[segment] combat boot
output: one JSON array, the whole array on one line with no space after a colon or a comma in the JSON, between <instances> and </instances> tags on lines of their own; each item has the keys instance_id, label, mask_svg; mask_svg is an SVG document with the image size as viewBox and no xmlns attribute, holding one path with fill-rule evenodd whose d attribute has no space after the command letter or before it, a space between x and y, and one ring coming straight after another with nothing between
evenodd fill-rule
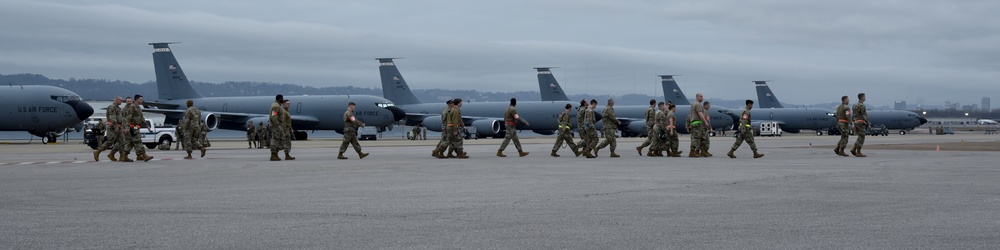
<instances>
[{"instance_id":1,"label":"combat boot","mask_svg":"<svg viewBox=\"0 0 1000 250\"><path fill-rule=\"evenodd\" d=\"M712 157L713 155L706 150L704 151L700 151L702 152L701 155L703 157Z\"/></svg>"},{"instance_id":2,"label":"combat boot","mask_svg":"<svg viewBox=\"0 0 1000 250\"><path fill-rule=\"evenodd\" d=\"M688 157L691 158L697 158L701 157L701 154L696 152L698 151L697 150L693 150L689 153Z\"/></svg>"},{"instance_id":3,"label":"combat boot","mask_svg":"<svg viewBox=\"0 0 1000 250\"><path fill-rule=\"evenodd\" d=\"M617 158L621 156L619 155L618 155L614 152L616 151L611 150L613 151L610 151L610 155L608 155L612 158Z\"/></svg>"},{"instance_id":4,"label":"combat boot","mask_svg":"<svg viewBox=\"0 0 1000 250\"><path fill-rule=\"evenodd\" d=\"M497 154L496 155L496 156L501 157L505 157L507 156L503 154L502 150L498 150Z\"/></svg>"},{"instance_id":5,"label":"combat boot","mask_svg":"<svg viewBox=\"0 0 1000 250\"><path fill-rule=\"evenodd\" d=\"M454 154L455 150L453 149L449 149L447 153L446 158L456 158L456 156Z\"/></svg>"},{"instance_id":6,"label":"combat boot","mask_svg":"<svg viewBox=\"0 0 1000 250\"><path fill-rule=\"evenodd\" d=\"M282 160L278 157L277 152L273 152L270 157L270 161L280 161Z\"/></svg>"},{"instance_id":7,"label":"combat boot","mask_svg":"<svg viewBox=\"0 0 1000 250\"><path fill-rule=\"evenodd\" d=\"M857 147L853 147L851 151L850 151L852 155L857 156L858 156L858 149Z\"/></svg>"},{"instance_id":8,"label":"combat boot","mask_svg":"<svg viewBox=\"0 0 1000 250\"><path fill-rule=\"evenodd\" d=\"M337 159L341 159L341 160L345 159L349 159L342 154L344 153L338 153Z\"/></svg>"},{"instance_id":9,"label":"combat boot","mask_svg":"<svg viewBox=\"0 0 1000 250\"><path fill-rule=\"evenodd\" d=\"M114 153L116 152L112 152L108 154L107 157L112 161L119 161L115 158Z\"/></svg>"},{"instance_id":10,"label":"combat boot","mask_svg":"<svg viewBox=\"0 0 1000 250\"><path fill-rule=\"evenodd\" d=\"M439 156L440 152L436 147L432 152L432 156L436 158L442 158L440 157Z\"/></svg>"},{"instance_id":11,"label":"combat boot","mask_svg":"<svg viewBox=\"0 0 1000 250\"><path fill-rule=\"evenodd\" d=\"M656 157L663 157L664 155L663 156L663 151L661 150L657 150L653 152L653 155Z\"/></svg>"},{"instance_id":12,"label":"combat boot","mask_svg":"<svg viewBox=\"0 0 1000 250\"><path fill-rule=\"evenodd\" d=\"M365 153L359 152L358 151L359 159L362 159L369 155L369 153Z\"/></svg>"},{"instance_id":13,"label":"combat boot","mask_svg":"<svg viewBox=\"0 0 1000 250\"><path fill-rule=\"evenodd\" d=\"M205 155L207 150L203 147L200 150L200 157L203 158L204 158Z\"/></svg>"},{"instance_id":14,"label":"combat boot","mask_svg":"<svg viewBox=\"0 0 1000 250\"><path fill-rule=\"evenodd\" d=\"M154 157L144 154L143 153L142 160L145 162L147 162L153 159Z\"/></svg>"},{"instance_id":15,"label":"combat boot","mask_svg":"<svg viewBox=\"0 0 1000 250\"><path fill-rule=\"evenodd\" d=\"M731 158L738 158L734 155L735 149L731 149L728 153L727 156L729 156Z\"/></svg>"},{"instance_id":16,"label":"combat boot","mask_svg":"<svg viewBox=\"0 0 1000 250\"><path fill-rule=\"evenodd\" d=\"M99 161L99 158L101 151L95 150L93 151L93 155L96 163L96 161Z\"/></svg>"},{"instance_id":17,"label":"combat boot","mask_svg":"<svg viewBox=\"0 0 1000 250\"><path fill-rule=\"evenodd\" d=\"M581 153L587 158L595 158L597 157L591 154L592 150L586 150Z\"/></svg>"},{"instance_id":18,"label":"combat boot","mask_svg":"<svg viewBox=\"0 0 1000 250\"><path fill-rule=\"evenodd\" d=\"M134 162L133 160L128 157L128 155L121 153L119 158L121 159L121 162Z\"/></svg>"},{"instance_id":19,"label":"combat boot","mask_svg":"<svg viewBox=\"0 0 1000 250\"><path fill-rule=\"evenodd\" d=\"M579 149L578 151L576 148L571 148L576 157L578 157L582 154Z\"/></svg>"},{"instance_id":20,"label":"combat boot","mask_svg":"<svg viewBox=\"0 0 1000 250\"><path fill-rule=\"evenodd\" d=\"M675 150L673 154L674 154L674 157L681 157L683 152L684 151Z\"/></svg>"},{"instance_id":21,"label":"combat boot","mask_svg":"<svg viewBox=\"0 0 1000 250\"><path fill-rule=\"evenodd\" d=\"M837 150L836 148L837 154L837 155L845 157L849 157L850 156L845 153L843 148L838 148Z\"/></svg>"},{"instance_id":22,"label":"combat boot","mask_svg":"<svg viewBox=\"0 0 1000 250\"><path fill-rule=\"evenodd\" d=\"M469 157L466 152L462 151L460 151L459 153L458 151L458 155L457 158L462 159L468 159Z\"/></svg>"},{"instance_id":23,"label":"combat boot","mask_svg":"<svg viewBox=\"0 0 1000 250\"><path fill-rule=\"evenodd\" d=\"M190 154L192 153L187 153L187 156L182 159L186 159L188 160L193 159L192 155Z\"/></svg>"},{"instance_id":24,"label":"combat boot","mask_svg":"<svg viewBox=\"0 0 1000 250\"><path fill-rule=\"evenodd\" d=\"M655 157L658 151L655 151L651 149L649 149L645 155L651 157ZM642 155L640 152L640 156Z\"/></svg>"},{"instance_id":25,"label":"combat boot","mask_svg":"<svg viewBox=\"0 0 1000 250\"><path fill-rule=\"evenodd\" d=\"M866 155L862 153L860 148L856 150L856 155L854 156L859 157L867 157Z\"/></svg>"},{"instance_id":26,"label":"combat boot","mask_svg":"<svg viewBox=\"0 0 1000 250\"><path fill-rule=\"evenodd\" d=\"M764 156L763 154L759 154L756 150L753 150L753 154L754 154L753 158L760 158Z\"/></svg>"},{"instance_id":27,"label":"combat boot","mask_svg":"<svg viewBox=\"0 0 1000 250\"><path fill-rule=\"evenodd\" d=\"M519 157L523 157L528 155L529 154L528 152L520 151L518 152L519 156Z\"/></svg>"},{"instance_id":28,"label":"combat boot","mask_svg":"<svg viewBox=\"0 0 1000 250\"><path fill-rule=\"evenodd\" d=\"M643 147L641 146L637 146L636 149L639 155L642 156L642 151ZM651 156L649 152L647 152L646 156ZM651 149L650 152L652 151Z\"/></svg>"},{"instance_id":29,"label":"combat boot","mask_svg":"<svg viewBox=\"0 0 1000 250\"><path fill-rule=\"evenodd\" d=\"M286 152L285 155L285 160L294 160L297 158L290 156L290 154Z\"/></svg>"},{"instance_id":30,"label":"combat boot","mask_svg":"<svg viewBox=\"0 0 1000 250\"><path fill-rule=\"evenodd\" d=\"M595 147L593 150L593 154L591 154L595 157L598 157L598 153L599 149Z\"/></svg>"},{"instance_id":31,"label":"combat boot","mask_svg":"<svg viewBox=\"0 0 1000 250\"><path fill-rule=\"evenodd\" d=\"M443 153L445 152L438 151L434 157L440 159L445 159L449 158Z\"/></svg>"},{"instance_id":32,"label":"combat boot","mask_svg":"<svg viewBox=\"0 0 1000 250\"><path fill-rule=\"evenodd\" d=\"M550 156L555 157L559 157L561 156L557 154L555 150L553 150L552 152L551 150Z\"/></svg>"}]
</instances>

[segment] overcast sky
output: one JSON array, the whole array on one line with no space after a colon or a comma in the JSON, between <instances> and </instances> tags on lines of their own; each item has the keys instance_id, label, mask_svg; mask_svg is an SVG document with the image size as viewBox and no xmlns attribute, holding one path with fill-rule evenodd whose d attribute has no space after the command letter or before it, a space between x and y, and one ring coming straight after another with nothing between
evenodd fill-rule
<instances>
[{"instance_id":1,"label":"overcast sky","mask_svg":"<svg viewBox=\"0 0 1000 250\"><path fill-rule=\"evenodd\" d=\"M805 104L839 101L839 96L867 92L870 104L887 105L902 99L915 104L921 97L926 105L941 105L945 100L979 104L980 98L1000 94L1000 14L1000 1L843 0L835 1L774 0L770 1L624 1L620 0L506 1L317 1L182 0L164 1L40 0L7 0L0 2L0 74L35 73L55 78L96 78L146 82L154 79L149 42L181 41L171 47L190 79L203 82L260 81L319 86L344 85L380 87L376 57L404 57L396 62L412 88L475 89L489 91L538 90L534 67L555 66L554 73L568 94L600 94L660 93L657 74L674 74L686 93L726 99L757 98L751 80L773 80L771 87L783 102Z\"/></svg>"}]
</instances>

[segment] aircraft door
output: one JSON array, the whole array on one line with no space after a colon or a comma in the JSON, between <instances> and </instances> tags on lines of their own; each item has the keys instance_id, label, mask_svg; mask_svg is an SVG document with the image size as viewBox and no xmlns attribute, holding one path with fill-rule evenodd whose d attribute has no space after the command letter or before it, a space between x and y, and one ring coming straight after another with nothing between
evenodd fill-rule
<instances>
[{"instance_id":1,"label":"aircraft door","mask_svg":"<svg viewBox=\"0 0 1000 250\"><path fill-rule=\"evenodd\" d=\"M296 114L301 114L302 104L301 102L297 102L296 107Z\"/></svg>"},{"instance_id":2,"label":"aircraft door","mask_svg":"<svg viewBox=\"0 0 1000 250\"><path fill-rule=\"evenodd\" d=\"M773 114L773 112L770 112L769 115L769 119L772 120L774 119Z\"/></svg>"},{"instance_id":3,"label":"aircraft door","mask_svg":"<svg viewBox=\"0 0 1000 250\"><path fill-rule=\"evenodd\" d=\"M222 112L228 112L228 103L224 103L223 107L222 108Z\"/></svg>"}]
</instances>

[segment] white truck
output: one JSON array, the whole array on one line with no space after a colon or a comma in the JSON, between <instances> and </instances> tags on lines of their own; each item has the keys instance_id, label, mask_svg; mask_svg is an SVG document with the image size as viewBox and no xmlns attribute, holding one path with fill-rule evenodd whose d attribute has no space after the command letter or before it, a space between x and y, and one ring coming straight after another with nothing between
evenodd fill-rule
<instances>
[{"instance_id":1,"label":"white truck","mask_svg":"<svg viewBox=\"0 0 1000 250\"><path fill-rule=\"evenodd\" d=\"M783 131L781 129L778 122L762 122L759 126L759 130L758 135L763 136L776 136L780 137L781 136Z\"/></svg>"},{"instance_id":2,"label":"white truck","mask_svg":"<svg viewBox=\"0 0 1000 250\"><path fill-rule=\"evenodd\" d=\"M160 145L169 145L178 141L176 133L176 128L173 126L165 126L162 124L154 125L151 119L146 119L147 128L140 128L139 132L143 144L149 149L153 149Z\"/></svg>"}]
</instances>

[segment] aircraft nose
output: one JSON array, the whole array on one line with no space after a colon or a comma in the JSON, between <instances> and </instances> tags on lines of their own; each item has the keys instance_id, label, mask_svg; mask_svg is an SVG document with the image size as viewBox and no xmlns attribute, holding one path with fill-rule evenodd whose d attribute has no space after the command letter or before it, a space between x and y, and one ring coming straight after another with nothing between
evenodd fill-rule
<instances>
[{"instance_id":1,"label":"aircraft nose","mask_svg":"<svg viewBox=\"0 0 1000 250\"><path fill-rule=\"evenodd\" d=\"M79 120L83 121L90 117L94 113L94 109L88 104L86 102L73 100L68 102L73 108Z\"/></svg>"},{"instance_id":2,"label":"aircraft nose","mask_svg":"<svg viewBox=\"0 0 1000 250\"><path fill-rule=\"evenodd\" d=\"M385 107L385 109L389 110L393 115L394 122L395 121L399 121L405 118L405 111L399 108L394 106L389 106L391 107Z\"/></svg>"},{"instance_id":3,"label":"aircraft nose","mask_svg":"<svg viewBox=\"0 0 1000 250\"><path fill-rule=\"evenodd\" d=\"M922 117L917 117L918 121L919 119L920 125L922 125L928 122L928 120L926 118Z\"/></svg>"}]
</instances>

